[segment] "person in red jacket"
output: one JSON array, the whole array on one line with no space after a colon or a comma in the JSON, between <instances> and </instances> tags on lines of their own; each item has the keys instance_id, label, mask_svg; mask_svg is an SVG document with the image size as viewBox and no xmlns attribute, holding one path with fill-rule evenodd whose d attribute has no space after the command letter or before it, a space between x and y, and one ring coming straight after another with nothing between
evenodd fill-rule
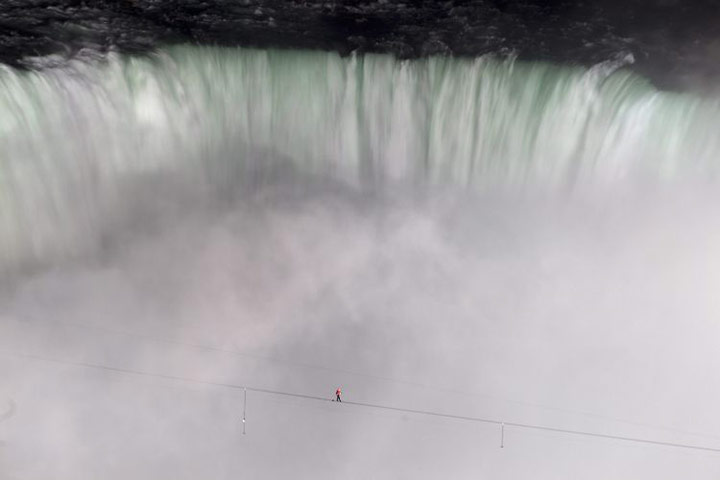
<instances>
[{"instance_id":1,"label":"person in red jacket","mask_svg":"<svg viewBox=\"0 0 720 480\"><path fill-rule=\"evenodd\" d=\"M341 397L341 389L339 386L336 391L336 401L338 402L342 402Z\"/></svg>"}]
</instances>

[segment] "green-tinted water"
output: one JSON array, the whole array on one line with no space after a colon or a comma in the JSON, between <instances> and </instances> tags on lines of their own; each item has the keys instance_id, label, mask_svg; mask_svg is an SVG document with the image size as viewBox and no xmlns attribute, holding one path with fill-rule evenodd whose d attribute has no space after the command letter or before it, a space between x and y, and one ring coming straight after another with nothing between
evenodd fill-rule
<instances>
[{"instance_id":1,"label":"green-tinted water","mask_svg":"<svg viewBox=\"0 0 720 480\"><path fill-rule=\"evenodd\" d=\"M556 188L569 185L610 184L636 179L666 180L688 176L714 176L720 155L720 102L697 97L659 92L639 78L603 65L589 70L479 58L472 60L440 58L406 62L379 55L345 58L329 53L178 47L149 58L114 57L101 64L77 64L28 74L5 69L0 75L0 265L80 252L96 243L105 205L121 203L131 192L125 187L139 176L174 176L209 191L239 188L246 176L281 158L298 175L309 173L332 176L352 185L436 184L478 188L493 186Z\"/></svg>"}]
</instances>

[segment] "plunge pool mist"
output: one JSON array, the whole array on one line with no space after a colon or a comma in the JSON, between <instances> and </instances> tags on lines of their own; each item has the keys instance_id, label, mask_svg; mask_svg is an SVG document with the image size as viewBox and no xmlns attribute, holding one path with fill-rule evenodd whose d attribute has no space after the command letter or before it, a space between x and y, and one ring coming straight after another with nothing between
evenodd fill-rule
<instances>
[{"instance_id":1,"label":"plunge pool mist","mask_svg":"<svg viewBox=\"0 0 720 480\"><path fill-rule=\"evenodd\" d=\"M341 57L328 53L186 47L171 48L145 58L113 56L32 72L0 71L0 352L0 479L317 478L562 478L715 479L720 473L718 454L508 428L502 450L499 429L491 426L249 392L246 434L242 434L243 391L77 366L85 363L199 380L330 397L340 385L347 400L711 447L720 445L718 402L720 249L717 179L720 103L715 99L661 92L612 63L584 69L482 58L403 61L380 55Z\"/></svg>"}]
</instances>

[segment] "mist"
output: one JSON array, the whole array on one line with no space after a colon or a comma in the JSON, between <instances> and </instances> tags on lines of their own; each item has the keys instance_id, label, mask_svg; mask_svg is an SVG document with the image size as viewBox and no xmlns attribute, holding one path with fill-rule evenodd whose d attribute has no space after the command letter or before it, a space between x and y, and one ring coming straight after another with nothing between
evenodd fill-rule
<instances>
[{"instance_id":1,"label":"mist","mask_svg":"<svg viewBox=\"0 0 720 480\"><path fill-rule=\"evenodd\" d=\"M429 95L416 64L379 59L393 85L410 85L394 96L377 138L347 106L354 91L346 84L324 109L292 111L293 99L272 92L249 110L249 128L227 123L225 130L252 133L225 141L216 129L234 110L212 111L222 97L231 103L237 90L221 91L223 76L206 92L208 104L193 103L195 80L166 87L157 78L170 66L148 63L143 86L105 102L87 102L80 90L58 89L78 80L64 72L50 72L22 85L48 98L69 92L57 105L57 112L81 112L65 125L49 112L40 123L23 123L16 104L5 156L3 227L3 294L0 307L0 479L313 478L563 478L716 479L720 472L716 453L508 428L501 449L499 427L248 391L243 435L243 390L193 383L192 379L331 398L339 385L345 400L709 447L720 446L717 371L720 230L714 172L714 103L644 91L637 95L638 80L621 76L595 85L596 73L558 72L561 85L575 85L566 113L587 105L588 117L558 120L547 112L567 103L547 102L541 111L511 110L538 129L514 129L510 120L479 122L499 134L465 149L472 128L452 129L437 96L423 119L407 113L408 97ZM671 127L683 123L694 136L644 140L665 123L646 112L669 112L680 103L687 116L661 117ZM122 78L112 65L87 67L98 99ZM425 137L414 122L436 133L420 166L412 162ZM81 363L180 377L185 381L81 367ZM545 89L530 85L521 105L534 105ZM474 66L486 86L493 71L515 66ZM490 151L513 167L505 168L488 159L482 169L471 159L487 159ZM489 119L483 109L468 111L450 101L467 118ZM179 118L177 104L204 114ZM330 57L326 69L354 62ZM630 112L636 123L605 111ZM320 126L302 123L307 116L324 120ZM433 161L449 167L434 177ZM620 107L607 107L608 90ZM265 119L273 104L282 114ZM51 137L45 145L24 140ZM331 130L338 117L349 122Z\"/></svg>"}]
</instances>

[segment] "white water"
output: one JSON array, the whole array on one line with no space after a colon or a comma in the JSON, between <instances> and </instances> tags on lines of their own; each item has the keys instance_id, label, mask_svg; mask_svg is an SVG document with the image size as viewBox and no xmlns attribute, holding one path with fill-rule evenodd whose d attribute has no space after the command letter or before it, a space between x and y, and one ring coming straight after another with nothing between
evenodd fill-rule
<instances>
[{"instance_id":1,"label":"white water","mask_svg":"<svg viewBox=\"0 0 720 480\"><path fill-rule=\"evenodd\" d=\"M113 57L100 64L77 63L36 73L0 72L0 264L4 270L79 255L96 248L124 205L139 177L168 176L213 194L237 191L262 182L279 163L295 175L331 176L353 186L393 189L397 181L417 185L456 185L473 189L518 186L553 189L586 184L615 186L626 182L654 182L693 176L713 178L718 169L720 102L656 91L642 80L606 65L587 70L488 59L458 60L439 58L404 63L387 56L340 58L336 54L179 47L147 59Z\"/></svg>"},{"instance_id":2,"label":"white water","mask_svg":"<svg viewBox=\"0 0 720 480\"><path fill-rule=\"evenodd\" d=\"M342 385L346 399L697 445L718 446L718 371L720 231L715 182L720 111L717 101L657 92L640 79L601 65L591 71L545 65L445 59L401 63L382 56L342 59L332 54L252 51L181 47L148 59L111 58L107 64L77 64L37 73L3 72L0 105L0 267L4 273L35 267L30 276L3 275L13 285L0 300L0 350L322 396ZM509 430L502 450L496 428L379 412L351 411L335 405L250 395L248 436L240 435L240 392L1 355L0 398L14 401L14 414L0 423L0 479L319 478L512 479L611 478L715 480L720 474L716 454ZM189 346L202 345L250 354L236 355Z\"/></svg>"}]
</instances>

